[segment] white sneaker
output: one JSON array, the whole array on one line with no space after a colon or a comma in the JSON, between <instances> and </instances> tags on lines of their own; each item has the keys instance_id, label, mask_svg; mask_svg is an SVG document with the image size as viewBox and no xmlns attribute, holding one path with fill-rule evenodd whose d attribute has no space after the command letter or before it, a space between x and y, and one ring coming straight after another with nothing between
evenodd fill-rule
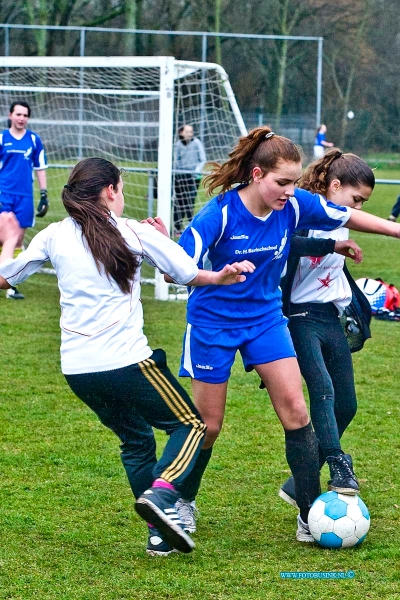
<instances>
[{"instance_id":1,"label":"white sneaker","mask_svg":"<svg viewBox=\"0 0 400 600\"><path fill-rule=\"evenodd\" d=\"M315 542L315 540L310 531L308 524L304 523L299 514L297 518L297 523L298 525L296 535L296 539L301 542Z\"/></svg>"},{"instance_id":2,"label":"white sneaker","mask_svg":"<svg viewBox=\"0 0 400 600\"><path fill-rule=\"evenodd\" d=\"M198 512L195 501L187 501L181 498L176 501L175 507L179 515L184 531L190 533L194 533L196 530L196 516Z\"/></svg>"}]
</instances>

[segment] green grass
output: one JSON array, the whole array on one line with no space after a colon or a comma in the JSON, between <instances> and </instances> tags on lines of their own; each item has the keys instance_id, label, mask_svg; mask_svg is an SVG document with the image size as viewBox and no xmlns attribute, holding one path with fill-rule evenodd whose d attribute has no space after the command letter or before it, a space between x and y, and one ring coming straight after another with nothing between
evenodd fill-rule
<instances>
[{"instance_id":1,"label":"green grass","mask_svg":"<svg viewBox=\"0 0 400 600\"><path fill-rule=\"evenodd\" d=\"M372 321L373 338L354 356L359 412L343 439L344 448L353 455L362 488L361 495L371 512L372 526L365 542L358 548L333 552L294 541L296 512L278 498L277 491L288 473L282 431L265 392L258 389L257 376L245 373L238 359L230 382L226 420L204 480L198 502L200 513L195 552L190 555L174 555L163 560L145 556L146 529L133 510L133 501L119 457L118 440L98 422L97 418L71 393L59 371L58 291L54 277L37 274L20 287L27 297L23 302L8 301L0 292L0 368L2 373L0 458L1 488L0 599L39 600L229 600L369 598L399 598L400 467L399 462L400 439L398 434L400 383L398 375L400 324ZM152 287L143 287L146 332L153 348L165 347L173 373L177 372L185 320L185 303L161 303L152 299ZM366 252L363 263L351 269L355 276L383 277L400 287L399 257L400 241L358 233L355 237ZM353 580L281 580L280 571L341 571L354 570ZM386 218L397 192L393 186L378 186L366 208ZM327 468L323 469L322 484L328 479ZM161 448L166 437L156 434Z\"/></svg>"}]
</instances>

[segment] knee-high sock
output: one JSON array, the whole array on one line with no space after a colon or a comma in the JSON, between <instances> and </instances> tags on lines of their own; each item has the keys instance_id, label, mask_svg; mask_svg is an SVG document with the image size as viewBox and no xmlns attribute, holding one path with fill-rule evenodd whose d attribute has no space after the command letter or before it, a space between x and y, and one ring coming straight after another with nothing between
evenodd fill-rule
<instances>
[{"instance_id":1,"label":"knee-high sock","mask_svg":"<svg viewBox=\"0 0 400 600\"><path fill-rule=\"evenodd\" d=\"M307 522L309 509L312 503L321 493L319 471L318 442L310 423L299 429L285 431L286 455L287 461L294 477L295 485L296 500L300 510L300 514L303 521Z\"/></svg>"},{"instance_id":2,"label":"knee-high sock","mask_svg":"<svg viewBox=\"0 0 400 600\"><path fill-rule=\"evenodd\" d=\"M182 483L177 487L183 499L190 501L194 500L198 493L203 475L211 457L213 446L205 450L201 450L193 468L189 474Z\"/></svg>"}]
</instances>

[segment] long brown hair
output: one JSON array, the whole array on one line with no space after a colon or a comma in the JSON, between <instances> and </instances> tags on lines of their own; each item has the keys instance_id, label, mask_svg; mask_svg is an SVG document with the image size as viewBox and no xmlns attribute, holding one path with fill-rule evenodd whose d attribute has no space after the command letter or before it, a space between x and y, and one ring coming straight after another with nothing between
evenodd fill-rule
<instances>
[{"instance_id":1,"label":"long brown hair","mask_svg":"<svg viewBox=\"0 0 400 600\"><path fill-rule=\"evenodd\" d=\"M75 166L70 175L67 184L62 191L62 201L68 213L81 228L82 234L88 245L100 274L103 268L108 279L114 279L123 293L129 293L135 273L140 263L138 257L133 254L111 217L111 213L102 202L101 194L104 189L111 185L116 190L121 183L121 172L115 165L105 159L93 157L82 160Z\"/></svg>"},{"instance_id":2,"label":"long brown hair","mask_svg":"<svg viewBox=\"0 0 400 600\"><path fill-rule=\"evenodd\" d=\"M221 165L214 162L207 164L212 167L212 171L204 180L204 185L211 196L215 188L221 188L221 193L225 192L235 184L242 183L249 183L252 178L252 171L255 166L259 166L264 175L275 169L280 160L291 162L301 162L301 156L298 148L292 141L285 137L274 134L268 126L252 129L247 135L240 138L238 143L229 154L230 159Z\"/></svg>"},{"instance_id":3,"label":"long brown hair","mask_svg":"<svg viewBox=\"0 0 400 600\"><path fill-rule=\"evenodd\" d=\"M366 185L373 190L375 185L375 177L372 170L363 159L354 154L348 153L342 153L338 148L333 148L327 152L324 156L310 164L303 174L299 182L298 186L309 191L326 195L329 188L330 183L335 179L339 180L342 186L351 186L357 188L362 185Z\"/></svg>"}]
</instances>

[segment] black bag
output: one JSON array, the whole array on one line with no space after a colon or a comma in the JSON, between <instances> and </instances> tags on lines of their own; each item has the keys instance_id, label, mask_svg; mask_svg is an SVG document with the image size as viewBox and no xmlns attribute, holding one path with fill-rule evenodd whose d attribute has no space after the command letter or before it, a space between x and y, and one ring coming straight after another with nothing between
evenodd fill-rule
<instances>
[{"instance_id":1,"label":"black bag","mask_svg":"<svg viewBox=\"0 0 400 600\"><path fill-rule=\"evenodd\" d=\"M370 324L372 315L371 308L369 301L357 285L347 268L345 263L343 270L351 288L352 294L352 301L346 308L341 316L341 320L347 340L349 344L351 352L356 352L362 349L366 340L371 338Z\"/></svg>"}]
</instances>

